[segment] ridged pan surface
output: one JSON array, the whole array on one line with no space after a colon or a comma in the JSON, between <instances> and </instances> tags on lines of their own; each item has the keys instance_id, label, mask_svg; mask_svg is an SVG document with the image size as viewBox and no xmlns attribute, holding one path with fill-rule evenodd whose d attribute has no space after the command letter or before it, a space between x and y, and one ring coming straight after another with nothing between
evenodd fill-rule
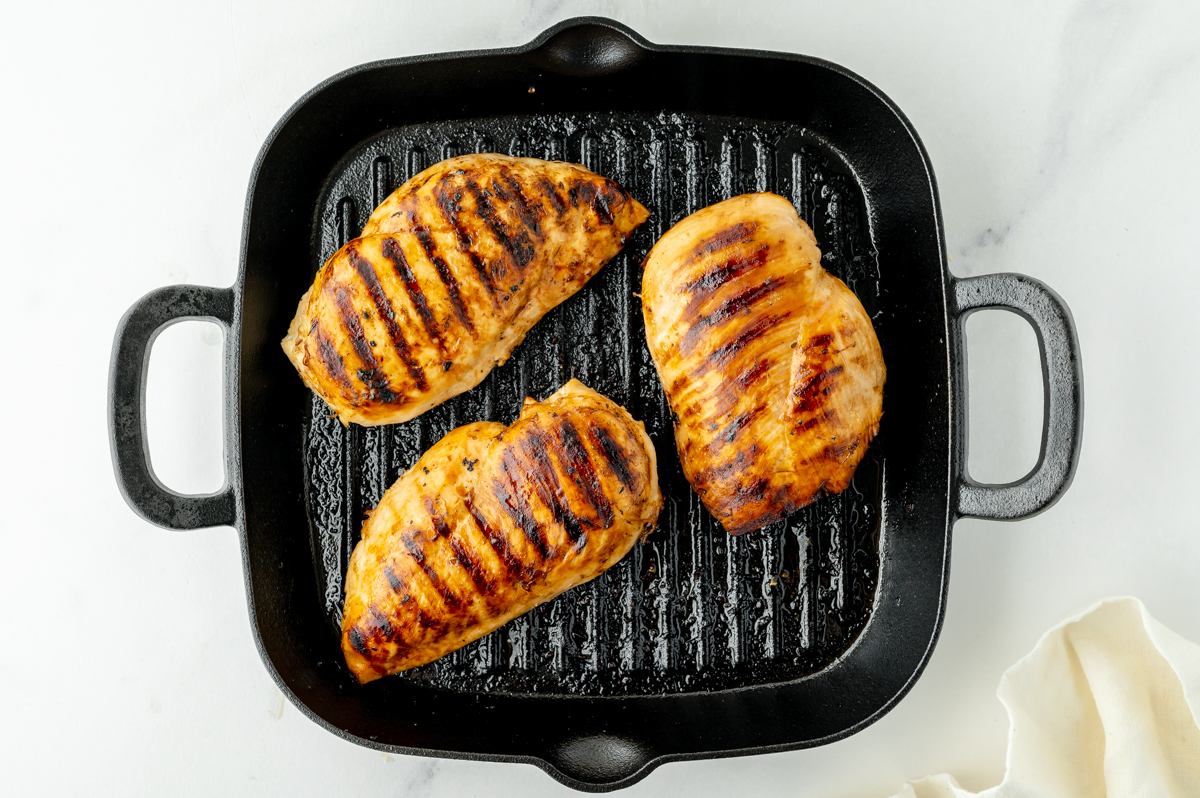
<instances>
[{"instance_id":1,"label":"ridged pan surface","mask_svg":"<svg viewBox=\"0 0 1200 798\"><path fill-rule=\"evenodd\" d=\"M499 117L391 129L355 147L332 174L318 205L312 271L358 232L373 208L403 181L436 161L462 153L493 152L577 162L614 179L653 211L650 219L584 289L544 317L505 363L474 389L405 424L373 428L343 427L314 395L304 431L306 499L319 586L331 637L339 632L345 570L366 512L425 449L457 426L482 419L512 423L525 396L544 398L573 376L611 398L645 422L659 454L659 475L666 502L656 531L610 571L435 663L397 677L448 690L492 694L651 695L707 691L790 680L823 669L843 654L867 623L878 579L882 452L888 421L845 493L826 497L764 530L731 538L702 506L680 472L667 405L645 343L639 299L642 260L654 241L681 218L713 202L751 191L772 191L788 197L816 233L826 269L846 282L878 320L879 277L860 188L835 154L796 126L725 117L625 113Z\"/></svg>"}]
</instances>

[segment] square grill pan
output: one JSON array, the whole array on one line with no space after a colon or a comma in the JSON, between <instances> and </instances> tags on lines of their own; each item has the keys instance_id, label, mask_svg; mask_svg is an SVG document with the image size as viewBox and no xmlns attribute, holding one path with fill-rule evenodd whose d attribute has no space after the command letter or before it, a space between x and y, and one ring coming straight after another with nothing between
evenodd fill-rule
<instances>
[{"instance_id":1,"label":"square grill pan","mask_svg":"<svg viewBox=\"0 0 1200 798\"><path fill-rule=\"evenodd\" d=\"M313 89L278 124L259 156L248 197L241 274L231 290L179 285L153 292L132 308L119 328L113 356L111 430L118 481L135 511L173 529L234 523L241 531L251 617L264 662L290 699L315 721L355 743L401 753L531 762L572 787L600 791L630 784L664 761L790 749L837 740L877 719L907 691L927 661L943 617L952 522L959 515L1018 519L1050 506L1071 481L1081 433L1082 394L1078 347L1068 310L1048 287L1019 274L955 280L946 271L936 191L926 155L907 120L879 91L839 67L799 56L656 46L608 19L563 22L524 48L380 62L350 70ZM542 318L509 360L476 388L403 425L343 428L300 382L277 344L315 272L398 184L437 160L470 151L575 161L616 180L653 212L650 219L584 289ZM818 236L825 268L848 283L872 315L889 368L882 428L849 488L754 534L731 538L703 507L682 476L665 399L645 344L638 292L644 254L673 223L712 202L755 190L787 196ZM343 579L366 509L431 445L456 426L483 419L512 423L525 396L544 398L572 377L625 405L655 441L666 503L656 531L610 571L435 663L362 687L347 670L338 646ZM181 497L158 483L144 454L144 370L154 335L183 318L211 318L227 325L228 486L210 497ZM1022 481L1006 486L979 486L964 473L965 393L961 319L979 307L1003 307L1026 316L1038 332L1046 389L1046 422L1039 465Z\"/></svg>"},{"instance_id":2,"label":"square grill pan","mask_svg":"<svg viewBox=\"0 0 1200 798\"><path fill-rule=\"evenodd\" d=\"M509 117L394 128L356 147L334 173L320 203L316 268L359 231L359 224L401 182L438 160L472 150L577 162L614 179L651 208L652 218L584 289L545 316L505 365L494 370L480 386L405 424L376 428L344 427L314 394L305 438L308 509L327 616L340 637L342 582L364 518L388 486L430 446L458 425L481 419L513 423L525 396L543 398L574 377L623 405L646 425L660 457L659 475L666 502L656 533L606 574L510 623L496 633L402 678L445 689L485 693L599 695L647 695L720 689L792 679L822 669L842 653L866 624L877 578L881 470L876 456L859 468L853 486L757 534L729 537L703 506L682 475L665 397L646 346L640 304L641 263L653 242L680 218L716 201L751 191L775 191L791 196L824 245L824 266L852 286L869 310L877 306L878 272L867 234L862 198L855 182L794 125L768 125L736 118L606 113Z\"/></svg>"}]
</instances>

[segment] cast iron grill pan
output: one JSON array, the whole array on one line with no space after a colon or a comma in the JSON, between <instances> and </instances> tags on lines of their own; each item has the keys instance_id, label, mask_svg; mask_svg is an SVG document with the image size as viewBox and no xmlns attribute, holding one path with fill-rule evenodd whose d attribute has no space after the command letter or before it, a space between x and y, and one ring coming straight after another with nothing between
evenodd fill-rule
<instances>
[{"instance_id":1,"label":"cast iron grill pan","mask_svg":"<svg viewBox=\"0 0 1200 798\"><path fill-rule=\"evenodd\" d=\"M117 327L110 381L110 431L117 482L131 506L147 520L175 530L231 524L239 529L252 629L265 666L290 700L316 723L347 740L389 752L531 763L579 790L610 790L633 783L666 761L786 750L832 742L877 720L907 692L929 659L944 614L952 524L959 516L1020 519L1050 506L1070 483L1082 435L1082 374L1071 313L1053 291L1034 279L1010 273L955 280L947 270L933 170L912 126L880 91L841 67L799 55L652 45L617 23L595 18L563 22L523 48L399 59L360 66L328 80L298 102L269 135L251 175L238 280L231 288L171 285L137 301ZM686 213L731 195L765 188L789 197L817 233L827 269L850 283L873 316L888 368L882 429L846 493L823 499L773 527L733 540L706 514L680 474L663 397L644 345L636 297L641 259L655 238ZM402 179L451 154L489 150L580 162L621 182L655 214L587 287L540 321L510 360L475 389L403 426L342 429L303 386L279 344L316 269ZM646 423L657 447L666 502L657 533L606 574L434 665L359 686L344 664L336 633L344 570L364 513L418 454L456 425L485 417L509 423L526 395L542 399L573 375L614 399ZM161 485L147 461L144 418L145 371L154 337L171 322L194 318L214 320L226 327L226 487L211 496L183 496ZM1045 387L1045 420L1040 460L1030 475L1010 485L979 485L965 473L966 395L962 320L985 306L1026 316L1038 335Z\"/></svg>"},{"instance_id":2,"label":"cast iron grill pan","mask_svg":"<svg viewBox=\"0 0 1200 798\"><path fill-rule=\"evenodd\" d=\"M317 267L359 230L368 215L399 183L436 161L467 152L491 152L576 162L619 183L650 208L653 215L622 252L577 294L542 318L506 364L495 369L480 386L405 424L372 428L344 427L314 394L305 434L307 501L323 605L339 638L343 580L365 511L377 505L383 491L428 448L454 427L477 420L514 421L525 396L543 398L574 377L626 407L636 419L644 420L659 455L660 480L666 501L657 531L608 572L445 658L400 676L435 687L473 692L647 695L730 688L795 678L822 669L844 651L867 622L877 579L881 473L877 440L848 491L822 500L759 532L732 538L707 511L682 475L664 394L647 349L639 300L641 264L650 245L679 219L714 202L752 191L773 191L789 197L818 235L825 268L848 283L870 312L878 306L878 272L866 226L861 191L851 176L796 126L745 119L689 115L612 113L499 117L391 129L355 148L335 171L319 206Z\"/></svg>"}]
</instances>

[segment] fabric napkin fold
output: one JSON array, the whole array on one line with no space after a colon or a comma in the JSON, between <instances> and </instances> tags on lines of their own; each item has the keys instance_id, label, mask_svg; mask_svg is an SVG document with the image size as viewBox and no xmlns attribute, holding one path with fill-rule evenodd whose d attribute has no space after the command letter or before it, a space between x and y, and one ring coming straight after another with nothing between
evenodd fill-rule
<instances>
[{"instance_id":1,"label":"fabric napkin fold","mask_svg":"<svg viewBox=\"0 0 1200 798\"><path fill-rule=\"evenodd\" d=\"M1009 713L1010 725L1006 775L1001 785L976 793L962 789L951 775L942 774L910 782L893 798L1096 798L1200 797L1200 648L1156 621L1137 598L1110 598L1047 632L1032 651L1003 674L997 693Z\"/></svg>"}]
</instances>

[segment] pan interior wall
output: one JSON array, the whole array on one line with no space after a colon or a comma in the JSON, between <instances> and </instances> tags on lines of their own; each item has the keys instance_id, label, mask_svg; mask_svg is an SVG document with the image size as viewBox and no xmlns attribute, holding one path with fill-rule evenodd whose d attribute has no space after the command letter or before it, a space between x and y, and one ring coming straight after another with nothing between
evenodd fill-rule
<instances>
[{"instance_id":1,"label":"pan interior wall","mask_svg":"<svg viewBox=\"0 0 1200 798\"><path fill-rule=\"evenodd\" d=\"M626 407L635 419L644 421L658 452L659 476L666 501L656 532L604 575L553 600L457 652L399 677L446 690L510 694L643 695L707 691L790 680L821 670L845 652L867 623L878 579L883 436L875 441L846 492L825 497L771 527L733 539L723 530L682 477L665 397L646 346L639 299L641 264L652 243L682 217L710 204L741 193L769 190L789 198L817 235L824 267L850 285L874 318L879 308L879 273L860 187L835 158L797 126L719 117L629 114L502 117L391 129L355 148L332 174L319 203L312 271L359 231L372 210L405 180L438 160L470 152L491 152L576 162L617 181L653 212L649 220L583 290L543 317L507 361L475 388L404 424L375 428L343 427L314 395L304 430L306 498L314 556L331 636L339 633L344 574L366 512L424 451L454 427L477 420L514 421L525 396L544 398L573 377Z\"/></svg>"}]
</instances>

